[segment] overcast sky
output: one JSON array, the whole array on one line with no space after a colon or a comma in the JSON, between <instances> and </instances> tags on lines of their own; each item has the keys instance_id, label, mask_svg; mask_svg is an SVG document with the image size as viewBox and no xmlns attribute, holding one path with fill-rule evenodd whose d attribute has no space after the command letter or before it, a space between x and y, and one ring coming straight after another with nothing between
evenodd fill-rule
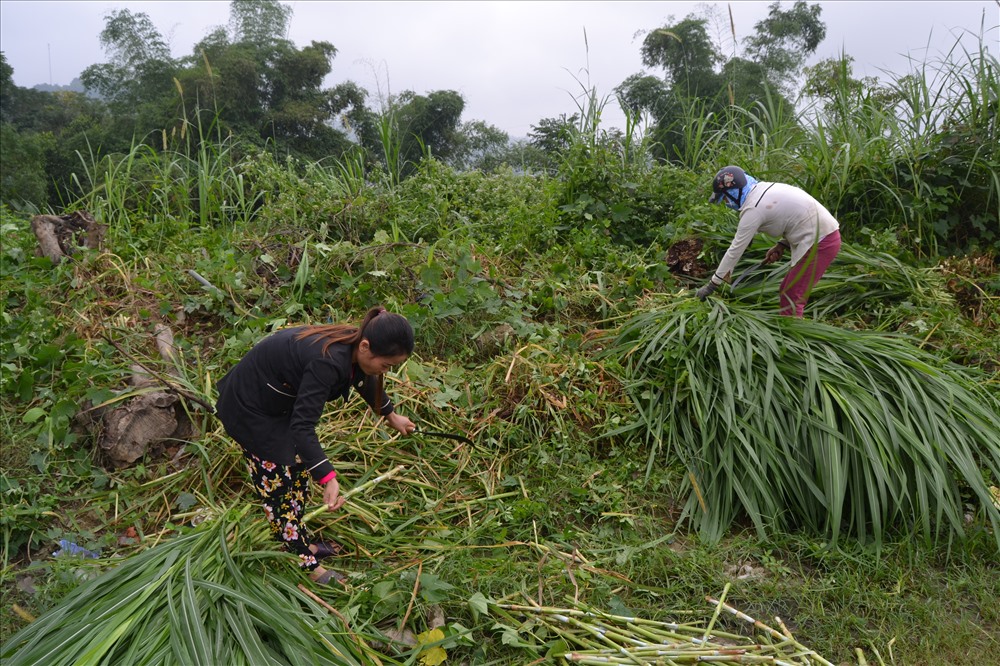
<instances>
[{"instance_id":1,"label":"overcast sky","mask_svg":"<svg viewBox=\"0 0 1000 666\"><path fill-rule=\"evenodd\" d=\"M770 2L740 1L725 3L607 1L603 2L487 1L418 2L297 0L283 3L293 8L288 38L301 48L314 40L331 42L338 50L327 86L351 79L370 91L373 107L381 94L411 90L421 95L436 90L457 90L466 100L463 120L483 120L509 133L513 138L524 137L540 119L575 113L581 91L592 89L603 99L629 75L644 71L639 52L644 33L711 6L727 21L719 27L728 38L728 13L731 9L738 38L745 38L759 20L766 17ZM24 87L45 83L68 85L86 66L108 60L98 40L108 12L122 7L147 14L178 57L190 55L193 45L215 27L228 24L229 1L174 1L0 0L0 48L13 68L15 84ZM827 35L810 63L846 52L855 59L855 76L885 76L885 71L901 74L913 70L908 57L919 63L936 60L960 39L966 49L976 50L985 24L985 45L997 57L1000 19L999 0L878 1L820 1ZM622 127L622 112L609 100L603 115L605 127Z\"/></svg>"}]
</instances>

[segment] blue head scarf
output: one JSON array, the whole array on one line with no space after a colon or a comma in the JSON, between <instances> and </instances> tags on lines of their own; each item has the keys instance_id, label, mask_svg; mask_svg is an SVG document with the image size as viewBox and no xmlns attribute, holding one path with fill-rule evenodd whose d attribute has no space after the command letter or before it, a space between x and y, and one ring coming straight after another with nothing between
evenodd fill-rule
<instances>
[{"instance_id":1,"label":"blue head scarf","mask_svg":"<svg viewBox=\"0 0 1000 666\"><path fill-rule=\"evenodd\" d=\"M737 211L741 208L753 186L759 181L748 174L746 176L746 183L741 189L733 188L726 191L727 196L722 197L723 203L728 207Z\"/></svg>"},{"instance_id":2,"label":"blue head scarf","mask_svg":"<svg viewBox=\"0 0 1000 666\"><path fill-rule=\"evenodd\" d=\"M720 170L716 175L713 181L713 193L709 200L712 203L722 202L728 207L734 210L739 210L744 202L750 190L758 181L744 172L741 168L734 166L727 166Z\"/></svg>"}]
</instances>

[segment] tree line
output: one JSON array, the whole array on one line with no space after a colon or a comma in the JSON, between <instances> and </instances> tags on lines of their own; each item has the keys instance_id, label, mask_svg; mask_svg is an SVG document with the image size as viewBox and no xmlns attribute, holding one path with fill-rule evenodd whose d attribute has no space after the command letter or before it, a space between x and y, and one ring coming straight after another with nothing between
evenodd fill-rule
<instances>
[{"instance_id":1,"label":"tree line","mask_svg":"<svg viewBox=\"0 0 1000 666\"><path fill-rule=\"evenodd\" d=\"M79 77L88 93L48 92L14 86L12 69L4 58L0 70L6 163L2 200L58 204L59 192L66 192L80 158L92 152L127 152L135 141L195 149L197 142L229 137L309 161L337 158L360 148L374 161L385 161L387 130L392 130L395 157L404 165L414 165L427 155L462 168L490 168L514 161L537 166L562 145L580 114L539 120L521 146L500 129L478 120L462 121L466 101L454 90L404 91L385 100L372 100L369 92L350 80L324 89L338 51L329 41L314 41L300 48L285 38L293 13L291 7L274 0L231 1L228 26L216 28L195 44L190 55L174 59L164 37L145 13L120 8L109 13L99 39L109 61L86 67ZM691 17L651 32L642 46L644 64L663 69L663 77L637 74L621 84L619 95L632 111L649 113L657 128L668 127L679 111L662 102L680 90L688 97L714 97L727 72L705 72L725 59L707 37L707 19ZM776 2L768 19L758 24L751 51L753 59L726 64L741 71L738 103L752 102L766 82L779 82L812 52L825 33L818 10L798 1L790 12L782 12ZM187 136L199 127L201 136Z\"/></svg>"},{"instance_id":2,"label":"tree line","mask_svg":"<svg viewBox=\"0 0 1000 666\"><path fill-rule=\"evenodd\" d=\"M109 12L100 39L108 62L87 66L79 76L86 92L47 92L15 86L12 69L0 53L0 128L4 147L0 199L11 206L41 209L68 205L80 188L78 173L102 155L127 154L138 144L196 155L206 144L228 142L239 151L265 150L306 163L345 161L391 172L395 179L407 178L424 158L431 157L457 169L493 170L505 164L517 170L556 172L581 133L588 133L616 151L626 152L639 133L642 153L654 161L700 170L715 167L711 160L739 158L738 138L812 122L810 141L831 141L832 128L857 126L859 107L892 116L908 105L912 76L886 85L873 78L854 79L849 54L805 67L826 35L820 5L799 0L786 9L776 1L744 40L738 38L732 16L713 6L648 31L640 47L644 71L631 75L613 89L615 101L625 112L629 127L598 131L599 113L578 103L577 111L537 121L526 138L513 140L505 131L480 120L463 120L466 100L456 90L404 91L382 100L349 79L325 88L337 55L336 45L321 40L299 47L286 39L293 9L275 0L232 0L228 26L215 28L194 46L190 55L174 59L163 36L145 13L122 9ZM974 205L942 231L972 224L972 236L990 235L985 227L998 188L988 182L990 161L970 152L996 133L996 99L986 90L975 120L946 118L934 127L919 127L920 150L927 150L917 175L908 163L888 171L899 188L923 176L932 162L945 180L956 174L955 163L971 165ZM954 211L970 194L943 202L914 202L933 211ZM986 76L987 88L996 87L995 70ZM812 119L802 112L803 100L809 100ZM588 104L604 104L591 89ZM935 181L927 191L949 184ZM759 126L762 114L772 126Z\"/></svg>"}]
</instances>

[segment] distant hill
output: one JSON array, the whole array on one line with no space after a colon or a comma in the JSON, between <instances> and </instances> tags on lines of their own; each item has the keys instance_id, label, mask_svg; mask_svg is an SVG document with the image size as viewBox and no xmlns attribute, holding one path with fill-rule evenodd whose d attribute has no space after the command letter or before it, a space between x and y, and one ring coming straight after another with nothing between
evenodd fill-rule
<instances>
[{"instance_id":1,"label":"distant hill","mask_svg":"<svg viewBox=\"0 0 1000 666\"><path fill-rule=\"evenodd\" d=\"M55 92L66 91L82 93L86 93L86 90L80 78L78 77L73 79L69 85L36 84L32 89L44 92Z\"/></svg>"}]
</instances>

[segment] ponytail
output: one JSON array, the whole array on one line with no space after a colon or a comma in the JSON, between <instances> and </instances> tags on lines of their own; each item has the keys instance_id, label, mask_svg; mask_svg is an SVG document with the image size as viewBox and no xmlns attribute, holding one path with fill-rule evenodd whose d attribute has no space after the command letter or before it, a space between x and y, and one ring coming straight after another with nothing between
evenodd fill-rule
<instances>
[{"instance_id":1,"label":"ponytail","mask_svg":"<svg viewBox=\"0 0 1000 666\"><path fill-rule=\"evenodd\" d=\"M368 340L371 352L374 356L387 357L402 355L410 356L414 348L414 334L411 326L404 316L387 312L384 307L378 306L367 312L359 327L344 324L307 326L295 336L298 341L311 336L323 342L322 350L324 355L332 344L346 344L355 346L363 340ZM378 375L375 380L373 408L380 414L384 397L383 376Z\"/></svg>"},{"instance_id":2,"label":"ponytail","mask_svg":"<svg viewBox=\"0 0 1000 666\"><path fill-rule=\"evenodd\" d=\"M369 310L359 326L352 326L348 324L320 325L306 326L295 338L300 340L310 336L322 341L324 354L332 344L346 344L354 346L367 339L372 353L377 356L411 355L414 348L414 334L411 326L405 317L394 313L390 313L381 305Z\"/></svg>"}]
</instances>

